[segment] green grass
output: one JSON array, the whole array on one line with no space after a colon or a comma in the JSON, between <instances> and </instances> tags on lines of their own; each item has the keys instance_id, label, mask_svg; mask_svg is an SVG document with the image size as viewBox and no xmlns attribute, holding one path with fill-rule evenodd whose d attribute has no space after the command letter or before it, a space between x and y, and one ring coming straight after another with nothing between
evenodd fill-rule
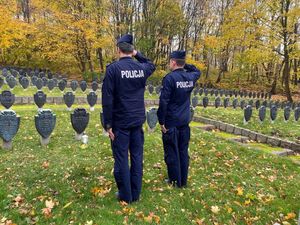
<instances>
[{"instance_id":1,"label":"green grass","mask_svg":"<svg viewBox=\"0 0 300 225\"><path fill-rule=\"evenodd\" d=\"M21 117L21 127L13 142L15 148L11 151L0 150L0 219L6 218L17 224L35 223L40 224L111 224L146 224L152 220L153 224L159 220L161 224L195 224L201 221L205 224L272 224L276 221L287 221L292 224L296 223L293 215L298 213L300 206L300 167L287 158L282 158L260 152L247 149L229 141L217 137L211 132L205 132L196 128L192 128L192 136L190 146L190 160L189 187L184 189L177 189L169 187L164 181L166 174L166 169L163 159L163 152L160 132L158 126L154 133L145 132L144 168L143 189L140 202L127 206L120 205L115 199L116 188L112 174L113 160L108 138L102 135L102 130L99 119L99 107L91 115L91 120L86 132L89 137L89 144L85 146L74 140L74 133L71 126L69 112L61 109L57 106L49 106L57 115L57 124L48 147L41 147L38 140L38 135L34 127L33 117L37 112L34 106L15 106L14 108ZM45 206L46 199L55 202L52 212L47 218L42 211ZM22 198L16 198L19 194ZM108 189L107 193L103 190Z\"/></svg>"},{"instance_id":2,"label":"green grass","mask_svg":"<svg viewBox=\"0 0 300 225\"><path fill-rule=\"evenodd\" d=\"M282 151L283 149L279 147L273 147L269 145L261 143L253 142L249 142L248 145L259 150L263 150L262 151L270 153L276 151Z\"/></svg>"},{"instance_id":3,"label":"green grass","mask_svg":"<svg viewBox=\"0 0 300 225\"><path fill-rule=\"evenodd\" d=\"M266 120L262 124L258 120L258 111L253 108L253 114L251 119L248 124L243 124L243 112L240 108L235 110L231 108L224 109L224 108L215 109L214 107L209 107L205 109L202 107L197 107L195 115L196 115L218 120L235 125L268 135L274 136L285 139L293 141L297 141L300 137L300 122L295 122L293 118L293 114L288 122L285 122L283 118L283 110L278 110L278 116L275 122L271 124L269 117L269 110L267 110Z\"/></svg>"}]
</instances>

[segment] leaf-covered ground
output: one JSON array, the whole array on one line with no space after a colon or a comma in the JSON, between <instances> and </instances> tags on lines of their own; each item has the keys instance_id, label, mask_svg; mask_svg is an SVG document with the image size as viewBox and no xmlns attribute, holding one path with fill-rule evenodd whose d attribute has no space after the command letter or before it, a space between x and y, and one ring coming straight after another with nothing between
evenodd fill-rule
<instances>
[{"instance_id":1,"label":"leaf-covered ground","mask_svg":"<svg viewBox=\"0 0 300 225\"><path fill-rule=\"evenodd\" d=\"M289 121L287 122L284 121L283 110L278 110L278 115L276 120L271 124L270 117L270 112L267 108L266 120L261 124L258 119L258 110L253 109L252 117L248 124L244 124L243 119L243 112L240 108L236 109L228 108L221 108L223 107L217 109L213 107L204 108L202 107L196 107L196 115L218 120L245 128L268 135L274 136L285 139L297 142L300 141L300 121L296 122L294 119L294 114L292 111Z\"/></svg>"},{"instance_id":2,"label":"leaf-covered ground","mask_svg":"<svg viewBox=\"0 0 300 225\"><path fill-rule=\"evenodd\" d=\"M0 224L152 224L273 224L277 221L281 224L296 224L296 220L300 207L300 167L287 158L281 158L265 153L242 147L217 136L214 132L205 132L193 126L190 148L190 155L191 161L188 188L182 189L173 188L164 183L166 175L161 138L158 129L153 133L149 133L145 128L145 147L143 187L141 201L131 205L121 204L116 201L115 196L116 188L112 174L113 162L109 141L107 137L102 135L102 130L99 119L99 107L91 115L91 120L86 132L89 137L88 146L74 140L74 134L70 122L70 112L64 111L65 106L50 106L57 115L57 125L48 147L41 147L38 140L38 135L35 130L33 117L36 113L35 107L15 106L16 112L22 117L20 130L14 140L14 149L10 151L0 150Z\"/></svg>"}]
</instances>

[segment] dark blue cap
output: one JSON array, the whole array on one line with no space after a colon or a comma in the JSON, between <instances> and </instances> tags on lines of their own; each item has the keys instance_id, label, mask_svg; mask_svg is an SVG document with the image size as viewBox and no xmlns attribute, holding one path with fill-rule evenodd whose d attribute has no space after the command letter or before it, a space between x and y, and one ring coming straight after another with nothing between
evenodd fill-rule
<instances>
[{"instance_id":1,"label":"dark blue cap","mask_svg":"<svg viewBox=\"0 0 300 225\"><path fill-rule=\"evenodd\" d=\"M170 54L170 58L173 59L185 59L186 55L186 52L182 50L178 51L174 51Z\"/></svg>"},{"instance_id":2,"label":"dark blue cap","mask_svg":"<svg viewBox=\"0 0 300 225\"><path fill-rule=\"evenodd\" d=\"M133 36L130 34L126 34L122 36L118 39L117 44L122 43L127 43L133 45Z\"/></svg>"}]
</instances>

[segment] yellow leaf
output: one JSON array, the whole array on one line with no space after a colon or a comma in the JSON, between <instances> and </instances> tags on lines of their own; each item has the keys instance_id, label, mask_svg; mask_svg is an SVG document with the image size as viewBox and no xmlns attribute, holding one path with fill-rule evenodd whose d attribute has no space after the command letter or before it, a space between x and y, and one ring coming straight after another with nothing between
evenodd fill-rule
<instances>
[{"instance_id":1,"label":"yellow leaf","mask_svg":"<svg viewBox=\"0 0 300 225\"><path fill-rule=\"evenodd\" d=\"M242 196L243 194L243 188L239 186L238 188L237 186L236 192L237 190L237 195Z\"/></svg>"},{"instance_id":2,"label":"yellow leaf","mask_svg":"<svg viewBox=\"0 0 300 225\"><path fill-rule=\"evenodd\" d=\"M288 213L285 217L286 220L288 220L296 218L296 215L293 211L292 213Z\"/></svg>"},{"instance_id":3,"label":"yellow leaf","mask_svg":"<svg viewBox=\"0 0 300 225\"><path fill-rule=\"evenodd\" d=\"M217 206L213 206L212 205L211 210L214 214L218 214L220 212L220 208Z\"/></svg>"}]
</instances>

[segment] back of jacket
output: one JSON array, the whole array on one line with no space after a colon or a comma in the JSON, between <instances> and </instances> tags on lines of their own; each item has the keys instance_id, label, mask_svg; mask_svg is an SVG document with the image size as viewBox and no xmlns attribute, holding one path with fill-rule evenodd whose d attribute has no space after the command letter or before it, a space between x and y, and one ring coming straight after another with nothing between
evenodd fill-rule
<instances>
[{"instance_id":1,"label":"back of jacket","mask_svg":"<svg viewBox=\"0 0 300 225\"><path fill-rule=\"evenodd\" d=\"M155 65L139 53L134 57L139 61L135 61L132 57L123 57L118 61L111 64L107 67L102 89L102 99L104 119L104 126L107 128L112 127L129 128L142 125L145 121L145 115L144 96L146 81L148 78L155 70Z\"/></svg>"},{"instance_id":2,"label":"back of jacket","mask_svg":"<svg viewBox=\"0 0 300 225\"><path fill-rule=\"evenodd\" d=\"M196 83L199 78L201 73L196 67L192 65L186 64L184 68L175 70L165 76L163 80L163 87L161 92L160 101L158 112L158 117L160 125L164 124L167 128L174 127L182 126L188 124L190 119L190 100L191 94L194 88Z\"/></svg>"}]
</instances>

